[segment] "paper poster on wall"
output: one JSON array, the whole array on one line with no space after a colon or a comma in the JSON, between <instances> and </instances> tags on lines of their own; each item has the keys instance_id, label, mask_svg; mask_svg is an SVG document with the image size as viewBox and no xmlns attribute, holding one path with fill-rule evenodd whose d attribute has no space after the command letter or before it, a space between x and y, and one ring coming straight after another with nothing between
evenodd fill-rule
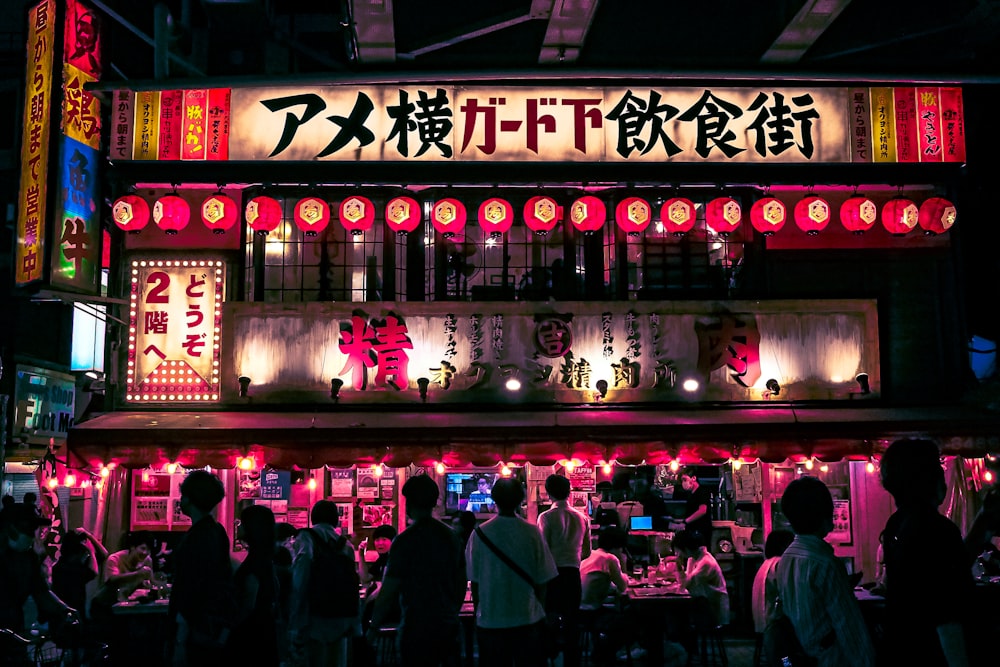
<instances>
[{"instance_id":1,"label":"paper poster on wall","mask_svg":"<svg viewBox=\"0 0 1000 667\"><path fill-rule=\"evenodd\" d=\"M395 505L391 504L373 505L367 505L363 506L363 521L364 527L376 527L382 525L392 525L392 511Z\"/></svg>"},{"instance_id":2,"label":"paper poster on wall","mask_svg":"<svg viewBox=\"0 0 1000 667\"><path fill-rule=\"evenodd\" d=\"M352 497L354 494L354 470L351 468L330 468L330 476L331 496L339 498L346 497Z\"/></svg>"},{"instance_id":3,"label":"paper poster on wall","mask_svg":"<svg viewBox=\"0 0 1000 667\"><path fill-rule=\"evenodd\" d=\"M336 503L339 513L339 527L345 534L349 535L353 533L354 525L353 527L354 509L352 503Z\"/></svg>"},{"instance_id":4,"label":"paper poster on wall","mask_svg":"<svg viewBox=\"0 0 1000 667\"><path fill-rule=\"evenodd\" d=\"M309 527L309 510L304 508L295 508L289 507L287 514L287 522L296 528L300 529Z\"/></svg>"},{"instance_id":5,"label":"paper poster on wall","mask_svg":"<svg viewBox=\"0 0 1000 667\"><path fill-rule=\"evenodd\" d=\"M383 500L393 500L396 486L396 469L385 468L382 475L379 479L379 486L380 490L379 497Z\"/></svg>"},{"instance_id":6,"label":"paper poster on wall","mask_svg":"<svg viewBox=\"0 0 1000 667\"><path fill-rule=\"evenodd\" d=\"M373 500L378 498L378 492L379 488L374 466L359 466L357 469L357 497L360 499Z\"/></svg>"},{"instance_id":7,"label":"paper poster on wall","mask_svg":"<svg viewBox=\"0 0 1000 667\"><path fill-rule=\"evenodd\" d=\"M168 505L169 499L165 497L144 497L135 499L132 521L132 526L166 525L168 516Z\"/></svg>"},{"instance_id":8,"label":"paper poster on wall","mask_svg":"<svg viewBox=\"0 0 1000 667\"><path fill-rule=\"evenodd\" d=\"M578 491L596 491L595 470L593 466L577 466L567 473L572 489Z\"/></svg>"},{"instance_id":9,"label":"paper poster on wall","mask_svg":"<svg viewBox=\"0 0 1000 667\"><path fill-rule=\"evenodd\" d=\"M588 513L588 508L590 497L590 493L583 491L571 491L569 502L571 507L585 513Z\"/></svg>"},{"instance_id":10,"label":"paper poster on wall","mask_svg":"<svg viewBox=\"0 0 1000 667\"><path fill-rule=\"evenodd\" d=\"M837 544L848 544L852 543L851 528L850 500L834 500L833 528L826 538L829 542Z\"/></svg>"},{"instance_id":11,"label":"paper poster on wall","mask_svg":"<svg viewBox=\"0 0 1000 667\"><path fill-rule=\"evenodd\" d=\"M276 499L270 501L270 504L272 511L276 517L287 514L289 510L287 499Z\"/></svg>"},{"instance_id":12,"label":"paper poster on wall","mask_svg":"<svg viewBox=\"0 0 1000 667\"><path fill-rule=\"evenodd\" d=\"M238 499L243 500L252 499L261 497L261 472L256 470L238 470L237 473L239 486L238 487Z\"/></svg>"},{"instance_id":13,"label":"paper poster on wall","mask_svg":"<svg viewBox=\"0 0 1000 667\"><path fill-rule=\"evenodd\" d=\"M183 526L191 526L191 518L184 514L181 508L181 502L179 498L172 499L172 514L171 519L172 527Z\"/></svg>"},{"instance_id":14,"label":"paper poster on wall","mask_svg":"<svg viewBox=\"0 0 1000 667\"><path fill-rule=\"evenodd\" d=\"M289 489L291 485L291 473L288 471L282 471L270 469L266 469L261 473L260 480L260 498L272 500L288 499L289 495Z\"/></svg>"}]
</instances>

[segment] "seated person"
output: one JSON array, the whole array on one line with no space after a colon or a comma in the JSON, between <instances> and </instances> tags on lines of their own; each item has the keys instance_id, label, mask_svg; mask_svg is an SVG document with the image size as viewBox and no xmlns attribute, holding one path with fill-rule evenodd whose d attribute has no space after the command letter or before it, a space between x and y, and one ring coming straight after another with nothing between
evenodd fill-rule
<instances>
[{"instance_id":1,"label":"seated person","mask_svg":"<svg viewBox=\"0 0 1000 667\"><path fill-rule=\"evenodd\" d=\"M4 510L0 532L0 627L24 634L24 608L27 598L31 596L40 612L45 614L52 624L78 620L76 613L51 592L42 573L41 559L33 548L37 529L52 524L49 520L40 516L33 505L13 504ZM11 656L10 647L0 643L0 656Z\"/></svg>"},{"instance_id":2,"label":"seated person","mask_svg":"<svg viewBox=\"0 0 1000 667\"><path fill-rule=\"evenodd\" d=\"M599 531L598 548L581 562L580 571L582 590L581 609L600 609L612 590L619 595L625 592L628 584L621 565L627 540L627 532L616 526L606 526Z\"/></svg>"},{"instance_id":3,"label":"seated person","mask_svg":"<svg viewBox=\"0 0 1000 667\"><path fill-rule=\"evenodd\" d=\"M121 596L126 597L145 583L151 581L153 577L152 561L150 555L155 541L153 535L147 531L134 531L127 534L124 541L125 549L109 554L105 562L102 574L102 584L92 604L96 603L101 606L111 607Z\"/></svg>"},{"instance_id":4,"label":"seated person","mask_svg":"<svg viewBox=\"0 0 1000 667\"><path fill-rule=\"evenodd\" d=\"M704 539L698 532L681 531L674 537L673 544L678 564L678 582L695 598L704 598L707 602L705 618L694 619L696 624L701 623L712 625L725 625L729 623L729 601L725 578L718 563L705 546Z\"/></svg>"},{"instance_id":5,"label":"seated person","mask_svg":"<svg viewBox=\"0 0 1000 667\"><path fill-rule=\"evenodd\" d=\"M58 562L52 567L52 591L71 607L76 609L81 617L85 616L87 604L87 584L98 577L99 567L98 563L107 557L107 552L97 539L82 527L64 534Z\"/></svg>"},{"instance_id":6,"label":"seated person","mask_svg":"<svg viewBox=\"0 0 1000 667\"><path fill-rule=\"evenodd\" d=\"M760 567L755 575L752 587L752 611L755 633L763 634L775 611L775 606L777 595L777 587L776 570L780 557L791 543L795 536L791 531L777 529L771 532L765 541L764 554L766 559Z\"/></svg>"}]
</instances>

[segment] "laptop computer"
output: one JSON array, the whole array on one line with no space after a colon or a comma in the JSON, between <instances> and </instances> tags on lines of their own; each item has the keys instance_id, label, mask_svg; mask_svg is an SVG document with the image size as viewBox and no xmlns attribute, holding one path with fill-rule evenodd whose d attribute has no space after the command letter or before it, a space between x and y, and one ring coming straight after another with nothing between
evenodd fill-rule
<instances>
[{"instance_id":1,"label":"laptop computer","mask_svg":"<svg viewBox=\"0 0 1000 667\"><path fill-rule=\"evenodd\" d=\"M629 530L636 531L644 530L648 531L652 530L652 516L631 516L629 519Z\"/></svg>"}]
</instances>

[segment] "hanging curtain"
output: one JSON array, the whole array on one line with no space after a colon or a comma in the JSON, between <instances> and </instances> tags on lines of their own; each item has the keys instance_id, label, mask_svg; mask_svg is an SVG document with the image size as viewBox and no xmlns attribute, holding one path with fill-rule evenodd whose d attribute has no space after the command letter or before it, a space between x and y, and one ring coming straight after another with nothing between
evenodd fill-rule
<instances>
[{"instance_id":1,"label":"hanging curtain","mask_svg":"<svg viewBox=\"0 0 1000 667\"><path fill-rule=\"evenodd\" d=\"M105 547L112 553L119 550L123 534L127 531L130 518L128 514L131 498L129 483L129 475L130 471L122 466L118 466L111 470L107 478L101 495L103 502L99 509L95 534L99 535Z\"/></svg>"},{"instance_id":2,"label":"hanging curtain","mask_svg":"<svg viewBox=\"0 0 1000 667\"><path fill-rule=\"evenodd\" d=\"M983 459L966 459L957 455L946 462L946 480L947 488L945 500L942 506L942 512L957 525L963 536L966 536L981 505L980 492L982 485Z\"/></svg>"}]
</instances>

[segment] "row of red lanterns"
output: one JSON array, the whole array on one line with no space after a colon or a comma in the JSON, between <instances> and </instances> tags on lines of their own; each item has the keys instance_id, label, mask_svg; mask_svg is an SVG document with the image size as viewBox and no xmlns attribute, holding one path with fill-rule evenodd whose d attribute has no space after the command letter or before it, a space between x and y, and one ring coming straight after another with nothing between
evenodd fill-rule
<instances>
[{"instance_id":1,"label":"row of red lanterns","mask_svg":"<svg viewBox=\"0 0 1000 667\"><path fill-rule=\"evenodd\" d=\"M186 227L192 216L188 202L174 193L158 198L151 212L145 200L134 194L124 195L113 204L113 220L125 231L137 233L151 220L170 235ZM904 197L895 197L883 206L881 220L886 230L893 235L905 235L919 225L928 234L942 234L956 221L956 208L950 201L934 196L919 205ZM549 195L531 197L522 209L525 226L539 234L550 232L563 219L564 209ZM801 230L813 236L826 228L834 215L828 201L811 193L794 205L793 220ZM744 215L738 201L730 197L718 197L707 203L705 217L707 227L718 235L728 235L741 227ZM616 224L631 236L639 236L653 220L652 205L643 197L631 196L619 200L615 210ZM603 228L608 213L603 200L590 194L577 198L570 207L567 221L580 232L591 233ZM200 210L203 223L216 233L224 233L237 222L239 208L234 200L220 191L205 199ZM297 201L292 218L298 228L311 237L325 230L332 216L328 202L310 195ZM250 199L245 208L245 219L253 231L266 235L277 228L283 216L282 205L277 199L263 195ZM369 198L353 194L340 202L338 213L342 226L356 236L371 228L375 218L375 206ZM757 231L768 236L782 229L788 216L786 204L768 194L752 204L749 221ZM685 197L673 197L662 203L659 216L665 232L681 236L693 228L697 217L694 203ZM422 221L421 205L411 197L397 196L385 205L385 221L392 231L403 234L417 230ZM840 206L840 221L849 232L862 233L872 228L878 219L876 203L857 193ZM515 219L511 202L499 197L488 197L478 208L479 225L495 239L510 229ZM431 208L431 222L446 238L462 233L467 221L466 205L451 197L436 201Z\"/></svg>"}]
</instances>

